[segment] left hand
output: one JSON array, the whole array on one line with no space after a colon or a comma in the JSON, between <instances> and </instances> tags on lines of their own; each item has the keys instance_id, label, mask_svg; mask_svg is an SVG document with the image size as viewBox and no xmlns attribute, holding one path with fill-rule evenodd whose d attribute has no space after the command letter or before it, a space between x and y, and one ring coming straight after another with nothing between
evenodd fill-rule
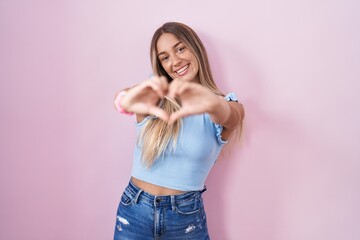
<instances>
[{"instance_id":1,"label":"left hand","mask_svg":"<svg viewBox=\"0 0 360 240\"><path fill-rule=\"evenodd\" d=\"M220 98L208 89L197 83L187 82L182 81L177 79L174 79L169 86L169 90L167 96L174 99L179 97L182 105L180 109L170 115L168 123L170 124L174 123L177 119L191 115L204 113L207 112L212 112L219 104Z\"/></svg>"}]
</instances>

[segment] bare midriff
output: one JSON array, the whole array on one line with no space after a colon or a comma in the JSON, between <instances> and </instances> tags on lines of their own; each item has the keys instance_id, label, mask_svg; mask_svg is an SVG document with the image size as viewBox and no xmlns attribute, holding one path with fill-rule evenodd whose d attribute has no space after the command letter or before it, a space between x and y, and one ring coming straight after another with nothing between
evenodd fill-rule
<instances>
[{"instance_id":1,"label":"bare midriff","mask_svg":"<svg viewBox=\"0 0 360 240\"><path fill-rule=\"evenodd\" d=\"M176 195L184 193L184 191L177 190L159 186L140 180L134 177L132 177L131 180L132 183L139 188L140 188L146 192L147 192L155 196L159 196Z\"/></svg>"}]
</instances>

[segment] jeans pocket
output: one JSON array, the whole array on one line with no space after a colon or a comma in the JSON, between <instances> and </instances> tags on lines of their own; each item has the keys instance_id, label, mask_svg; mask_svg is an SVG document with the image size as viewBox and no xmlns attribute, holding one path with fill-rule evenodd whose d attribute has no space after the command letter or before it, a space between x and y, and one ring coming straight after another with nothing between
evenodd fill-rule
<instances>
[{"instance_id":1,"label":"jeans pocket","mask_svg":"<svg viewBox=\"0 0 360 240\"><path fill-rule=\"evenodd\" d=\"M122 205L127 206L131 205L132 203L134 198L130 193L125 190L122 195L121 197L121 201L120 201Z\"/></svg>"},{"instance_id":2,"label":"jeans pocket","mask_svg":"<svg viewBox=\"0 0 360 240\"><path fill-rule=\"evenodd\" d=\"M199 199L197 197L196 199L186 202L181 203L176 206L176 209L177 213L185 215L189 215L197 213L201 210L201 203Z\"/></svg>"}]
</instances>

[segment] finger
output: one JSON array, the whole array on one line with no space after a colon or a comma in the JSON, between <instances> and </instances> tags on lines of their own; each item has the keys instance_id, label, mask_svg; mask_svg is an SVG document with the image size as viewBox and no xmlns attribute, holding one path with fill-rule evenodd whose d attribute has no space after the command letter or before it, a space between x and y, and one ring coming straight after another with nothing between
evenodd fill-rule
<instances>
[{"instance_id":1,"label":"finger","mask_svg":"<svg viewBox=\"0 0 360 240\"><path fill-rule=\"evenodd\" d=\"M183 82L180 81L176 79L174 79L171 83L169 87L168 96L171 98L175 99L179 94L178 95L178 90L181 86L182 84L183 86Z\"/></svg>"},{"instance_id":2,"label":"finger","mask_svg":"<svg viewBox=\"0 0 360 240\"><path fill-rule=\"evenodd\" d=\"M121 98L121 106L124 107L132 107L130 106L138 102L138 98L139 100L145 93L146 95L146 90L144 89L148 88L145 84L141 84L137 86L128 90L125 95L118 99L120 100ZM158 97L157 96L156 92L155 94L154 92L152 96L151 95L147 96L147 99L151 99L151 97Z\"/></svg>"},{"instance_id":3,"label":"finger","mask_svg":"<svg viewBox=\"0 0 360 240\"><path fill-rule=\"evenodd\" d=\"M157 81L149 81L144 84L148 87L149 87L161 98L163 98L164 97L166 93L165 92L163 88L162 90L161 83Z\"/></svg>"},{"instance_id":4,"label":"finger","mask_svg":"<svg viewBox=\"0 0 360 240\"><path fill-rule=\"evenodd\" d=\"M160 78L159 76L159 81L163 90L164 90L165 94L167 94L169 85L167 78L163 76L161 76Z\"/></svg>"},{"instance_id":5,"label":"finger","mask_svg":"<svg viewBox=\"0 0 360 240\"><path fill-rule=\"evenodd\" d=\"M149 114L156 116L165 121L168 121L169 120L169 116L168 115L163 109L153 106L152 106L150 107L149 108Z\"/></svg>"},{"instance_id":6,"label":"finger","mask_svg":"<svg viewBox=\"0 0 360 240\"><path fill-rule=\"evenodd\" d=\"M178 80L180 81L177 81L171 90L173 91L172 93L173 97L180 97L180 98L184 97L185 94L189 92L189 90L193 90L198 84L191 83L182 81Z\"/></svg>"},{"instance_id":7,"label":"finger","mask_svg":"<svg viewBox=\"0 0 360 240\"><path fill-rule=\"evenodd\" d=\"M154 75L148 80L150 81L154 81L152 82L157 81L161 81L165 80L166 82L166 78L163 76Z\"/></svg>"},{"instance_id":8,"label":"finger","mask_svg":"<svg viewBox=\"0 0 360 240\"><path fill-rule=\"evenodd\" d=\"M187 82L183 82L185 83L180 84L176 90L177 95L180 96L184 94L188 89L192 87L192 84Z\"/></svg>"},{"instance_id":9,"label":"finger","mask_svg":"<svg viewBox=\"0 0 360 240\"><path fill-rule=\"evenodd\" d=\"M162 90L164 95L166 95L168 91L168 86L169 84L166 78L167 77L161 76L155 76L157 77L153 77L152 81L153 81L159 84L159 86Z\"/></svg>"},{"instance_id":10,"label":"finger","mask_svg":"<svg viewBox=\"0 0 360 240\"><path fill-rule=\"evenodd\" d=\"M159 86L161 89L163 96L164 98L165 94L166 96L168 92L168 88L169 84L166 78L162 76L162 77L157 78L157 80L156 80L159 85Z\"/></svg>"}]
</instances>

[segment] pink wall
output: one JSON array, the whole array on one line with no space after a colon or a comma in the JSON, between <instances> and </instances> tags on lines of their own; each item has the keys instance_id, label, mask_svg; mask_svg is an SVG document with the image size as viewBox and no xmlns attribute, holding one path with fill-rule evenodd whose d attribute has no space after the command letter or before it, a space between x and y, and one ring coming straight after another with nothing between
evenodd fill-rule
<instances>
[{"instance_id":1,"label":"pink wall","mask_svg":"<svg viewBox=\"0 0 360 240\"><path fill-rule=\"evenodd\" d=\"M117 114L113 108L112 102L115 91L143 80L151 73L148 52L150 39L154 30L165 21L181 21L193 27L203 39L208 50L216 79L225 92L236 91L246 108L246 126L241 146L226 154L213 170L207 182L208 188L205 198L211 235L214 240L351 240L360 239L360 126L360 43L360 1L339 1L306 0L300 1L220 1L143 1L40 1L2 0L0 4L0 100L1 114L0 137L0 239L9 240L28 239L32 240L47 239L55 240L74 239L95 240L112 238L116 210L120 195L130 176L132 148L135 141L133 119Z\"/></svg>"}]
</instances>

